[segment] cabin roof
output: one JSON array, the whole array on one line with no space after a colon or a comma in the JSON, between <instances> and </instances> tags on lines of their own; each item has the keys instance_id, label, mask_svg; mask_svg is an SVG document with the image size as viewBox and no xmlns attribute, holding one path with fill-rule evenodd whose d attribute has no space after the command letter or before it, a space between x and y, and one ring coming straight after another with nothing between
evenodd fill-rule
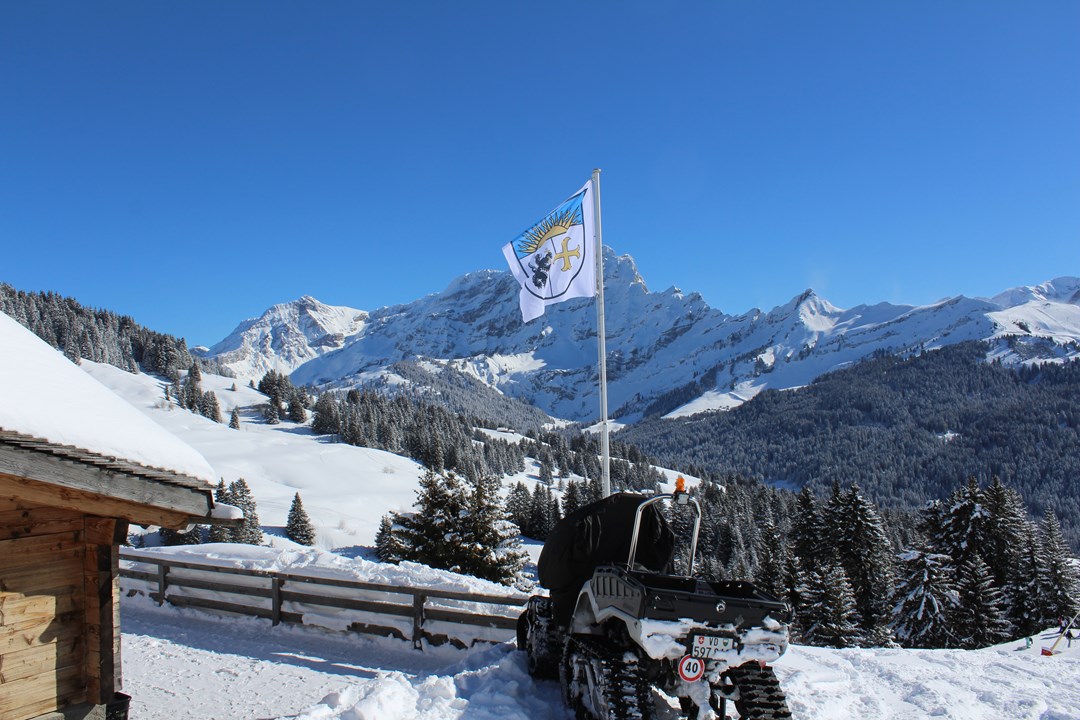
<instances>
[{"instance_id":1,"label":"cabin roof","mask_svg":"<svg viewBox=\"0 0 1080 720\"><path fill-rule=\"evenodd\" d=\"M202 455L107 388L6 314L0 313L0 443L113 472L176 486L205 490L213 486L216 474Z\"/></svg>"}]
</instances>

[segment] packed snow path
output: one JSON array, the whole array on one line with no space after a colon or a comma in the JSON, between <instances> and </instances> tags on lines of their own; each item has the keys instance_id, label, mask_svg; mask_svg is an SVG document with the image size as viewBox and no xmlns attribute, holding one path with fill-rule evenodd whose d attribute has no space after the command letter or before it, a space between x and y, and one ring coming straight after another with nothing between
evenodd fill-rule
<instances>
[{"instance_id":1,"label":"packed snow path","mask_svg":"<svg viewBox=\"0 0 1080 720\"><path fill-rule=\"evenodd\" d=\"M568 720L556 682L534 682L526 673L523 656L508 645L481 646L465 651L442 646L416 652L409 643L298 627L271 627L267 621L242 618L218 618L195 611L156 606L145 598L125 598L122 611L124 690L133 696L131 720L250 720L276 718L304 720ZM930 717L963 720L1080 720L1080 641L1055 657L1040 657L1039 647L1053 642L1049 634L1026 649L1021 641L974 652L883 649L837 650L796 646L775 666L796 720L923 720Z\"/></svg>"}]
</instances>

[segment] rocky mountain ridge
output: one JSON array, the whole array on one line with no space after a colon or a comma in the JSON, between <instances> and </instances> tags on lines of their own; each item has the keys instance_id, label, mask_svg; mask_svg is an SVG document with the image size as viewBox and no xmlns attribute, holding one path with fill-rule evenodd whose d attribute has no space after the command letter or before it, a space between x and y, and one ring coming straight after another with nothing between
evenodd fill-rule
<instances>
[{"instance_id":1,"label":"rocky mountain ridge","mask_svg":"<svg viewBox=\"0 0 1080 720\"><path fill-rule=\"evenodd\" d=\"M922 306L881 303L841 310L809 289L766 313L756 308L735 317L708 306L699 294L672 289L651 293L632 259L605 248L605 287L609 404L614 419L631 423L648 414L684 415L738 406L766 388L799 388L823 373L880 352L901 354L971 340L991 341L990 357L1010 364L1080 356L1080 278L1063 277L1036 286L1007 289L989 300L959 296ZM324 305L310 297L275 306L258 319L246 321L208 352L243 377L258 377L268 369L291 373L294 383L326 388L348 388L388 376L387 366L400 361L419 361L469 375L507 395L521 399L558 418L591 423L598 416L595 302L590 299L572 300L549 308L546 315L525 325L519 317L516 284L509 272L486 270L459 276L444 290L409 303L365 311Z\"/></svg>"}]
</instances>

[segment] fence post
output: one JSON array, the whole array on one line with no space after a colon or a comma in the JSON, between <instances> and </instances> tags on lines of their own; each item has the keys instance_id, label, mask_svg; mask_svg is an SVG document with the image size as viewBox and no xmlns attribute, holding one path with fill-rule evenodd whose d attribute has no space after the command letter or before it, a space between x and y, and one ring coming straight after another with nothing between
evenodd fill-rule
<instances>
[{"instance_id":1,"label":"fence post","mask_svg":"<svg viewBox=\"0 0 1080 720\"><path fill-rule=\"evenodd\" d=\"M168 568L166 564L162 563L158 565L158 605L160 606L164 604L167 585L167 580Z\"/></svg>"},{"instance_id":2,"label":"fence post","mask_svg":"<svg viewBox=\"0 0 1080 720\"><path fill-rule=\"evenodd\" d=\"M277 626L281 621L281 607L282 605L281 592L283 581L280 576L276 575L272 577L271 590L272 588L272 625Z\"/></svg>"},{"instance_id":3,"label":"fence post","mask_svg":"<svg viewBox=\"0 0 1080 720\"><path fill-rule=\"evenodd\" d=\"M422 650L422 641L424 633L423 627L424 619L424 611L426 595L418 592L414 594L413 605L414 610L413 621L413 631L412 638L414 649L418 649Z\"/></svg>"}]
</instances>

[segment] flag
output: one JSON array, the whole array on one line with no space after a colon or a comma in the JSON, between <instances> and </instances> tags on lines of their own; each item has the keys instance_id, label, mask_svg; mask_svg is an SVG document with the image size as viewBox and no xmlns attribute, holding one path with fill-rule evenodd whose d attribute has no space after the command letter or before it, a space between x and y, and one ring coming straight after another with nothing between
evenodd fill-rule
<instances>
[{"instance_id":1,"label":"flag","mask_svg":"<svg viewBox=\"0 0 1080 720\"><path fill-rule=\"evenodd\" d=\"M596 296L596 256L597 248L594 217L593 187L591 181L546 216L502 248L512 273L520 286L519 303L524 323L544 314L546 307L573 298Z\"/></svg>"}]
</instances>

